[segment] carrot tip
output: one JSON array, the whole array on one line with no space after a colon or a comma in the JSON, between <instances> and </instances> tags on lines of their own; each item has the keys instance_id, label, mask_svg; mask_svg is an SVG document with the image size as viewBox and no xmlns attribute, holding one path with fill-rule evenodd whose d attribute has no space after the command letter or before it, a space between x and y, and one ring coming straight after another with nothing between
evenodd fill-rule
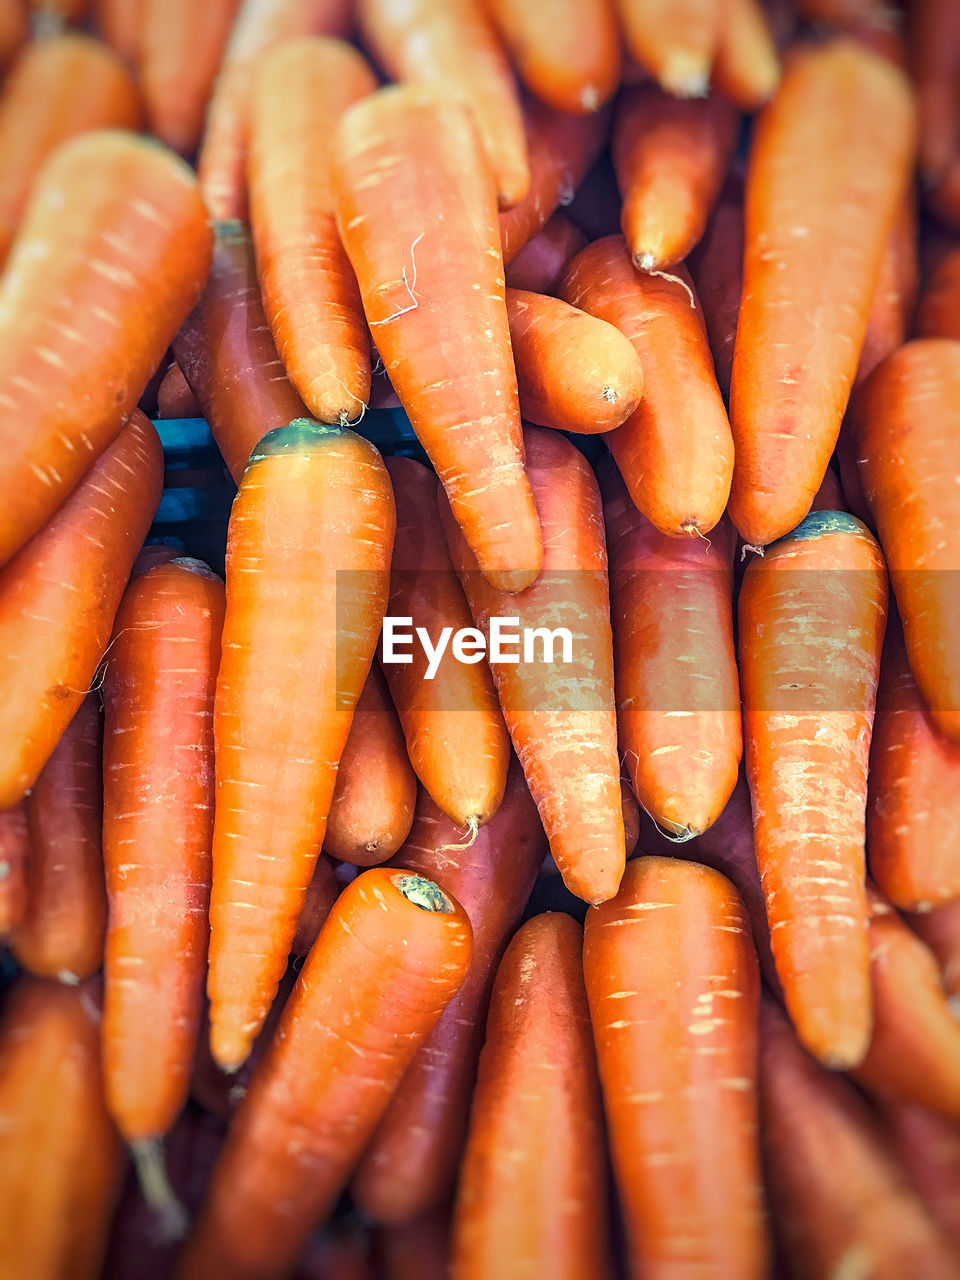
<instances>
[{"instance_id":1,"label":"carrot tip","mask_svg":"<svg viewBox=\"0 0 960 1280\"><path fill-rule=\"evenodd\" d=\"M748 552L752 552L762 558L764 555L764 546L759 544L754 544L744 543L741 549L740 559L742 563L746 558Z\"/></svg>"},{"instance_id":2,"label":"carrot tip","mask_svg":"<svg viewBox=\"0 0 960 1280\"><path fill-rule=\"evenodd\" d=\"M434 912L452 913L453 907L449 899L433 881L413 873L405 872L394 878L394 882L399 891L413 904L425 911Z\"/></svg>"},{"instance_id":3,"label":"carrot tip","mask_svg":"<svg viewBox=\"0 0 960 1280\"><path fill-rule=\"evenodd\" d=\"M138 1180L145 1202L158 1215L161 1239L166 1243L184 1239L189 1225L187 1211L174 1193L167 1176L161 1141L153 1139L134 1141L130 1147Z\"/></svg>"}]
</instances>

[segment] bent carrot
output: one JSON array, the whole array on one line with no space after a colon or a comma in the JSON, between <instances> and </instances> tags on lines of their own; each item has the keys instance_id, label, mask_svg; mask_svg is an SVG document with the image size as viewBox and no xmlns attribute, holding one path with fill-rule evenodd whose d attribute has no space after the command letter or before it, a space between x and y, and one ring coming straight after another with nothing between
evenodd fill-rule
<instances>
[{"instance_id":1,"label":"bent carrot","mask_svg":"<svg viewBox=\"0 0 960 1280\"><path fill-rule=\"evenodd\" d=\"M161 419L171 419L203 416L201 408L187 382L179 365L174 361L164 375L157 392L157 417Z\"/></svg>"},{"instance_id":2,"label":"bent carrot","mask_svg":"<svg viewBox=\"0 0 960 1280\"><path fill-rule=\"evenodd\" d=\"M722 0L720 29L712 73L712 84L741 111L754 112L771 98L780 79L780 63L767 15L759 0Z\"/></svg>"},{"instance_id":3,"label":"bent carrot","mask_svg":"<svg viewBox=\"0 0 960 1280\"><path fill-rule=\"evenodd\" d=\"M897 1156L935 1219L953 1240L955 1246L960 1248L960 1125L915 1103L884 1103L884 1120Z\"/></svg>"},{"instance_id":4,"label":"bent carrot","mask_svg":"<svg viewBox=\"0 0 960 1280\"><path fill-rule=\"evenodd\" d=\"M935 269L920 298L916 322L916 336L924 338L945 338L960 341L960 248L946 255Z\"/></svg>"},{"instance_id":5,"label":"bent carrot","mask_svg":"<svg viewBox=\"0 0 960 1280\"><path fill-rule=\"evenodd\" d=\"M668 92L679 97L702 97L706 95L720 27L720 6L717 0L615 0L628 53Z\"/></svg>"},{"instance_id":6,"label":"bent carrot","mask_svg":"<svg viewBox=\"0 0 960 1280\"><path fill-rule=\"evenodd\" d=\"M954 998L960 996L960 902L953 902L929 911L912 914L908 917L911 928L932 951L940 967L941 980L946 991Z\"/></svg>"},{"instance_id":7,"label":"bent carrot","mask_svg":"<svg viewBox=\"0 0 960 1280\"><path fill-rule=\"evenodd\" d=\"M291 945L291 955L304 956L309 952L340 893L340 889L331 860L322 853L318 858L297 924L297 930Z\"/></svg>"},{"instance_id":8,"label":"bent carrot","mask_svg":"<svg viewBox=\"0 0 960 1280\"><path fill-rule=\"evenodd\" d=\"M0 809L0 939L6 940L19 928L25 915L27 907L26 869L30 856L30 847L28 826L25 805L21 802L7 808Z\"/></svg>"},{"instance_id":9,"label":"bent carrot","mask_svg":"<svg viewBox=\"0 0 960 1280\"><path fill-rule=\"evenodd\" d=\"M708 223L702 238L691 254L689 266L701 307L714 362L716 378L725 401L729 402L731 373L742 287L743 240L744 234L741 184L734 180L728 186Z\"/></svg>"},{"instance_id":10,"label":"bent carrot","mask_svg":"<svg viewBox=\"0 0 960 1280\"><path fill-rule=\"evenodd\" d=\"M507 288L523 289L543 294L553 294L568 263L586 245L586 238L580 228L559 210L552 215L542 229L525 244L505 270Z\"/></svg>"}]
</instances>

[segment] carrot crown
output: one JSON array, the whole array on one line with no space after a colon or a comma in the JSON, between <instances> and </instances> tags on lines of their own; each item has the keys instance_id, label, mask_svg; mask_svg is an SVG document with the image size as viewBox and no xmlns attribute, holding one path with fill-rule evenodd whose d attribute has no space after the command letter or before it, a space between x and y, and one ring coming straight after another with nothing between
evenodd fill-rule
<instances>
[{"instance_id":1,"label":"carrot crown","mask_svg":"<svg viewBox=\"0 0 960 1280\"><path fill-rule=\"evenodd\" d=\"M808 514L802 522L778 541L783 542L814 538L831 533L849 533L870 536L866 526L858 519L849 513L840 511L817 510Z\"/></svg>"},{"instance_id":2,"label":"carrot crown","mask_svg":"<svg viewBox=\"0 0 960 1280\"><path fill-rule=\"evenodd\" d=\"M453 909L451 902L438 886L432 881L415 873L407 872L394 878L394 882L398 890L413 904L425 911L450 913Z\"/></svg>"},{"instance_id":3,"label":"carrot crown","mask_svg":"<svg viewBox=\"0 0 960 1280\"><path fill-rule=\"evenodd\" d=\"M265 458L293 454L307 450L334 437L352 437L356 434L337 424L325 424L310 418L296 418L283 427L275 428L267 432L253 449L247 466Z\"/></svg>"}]
</instances>

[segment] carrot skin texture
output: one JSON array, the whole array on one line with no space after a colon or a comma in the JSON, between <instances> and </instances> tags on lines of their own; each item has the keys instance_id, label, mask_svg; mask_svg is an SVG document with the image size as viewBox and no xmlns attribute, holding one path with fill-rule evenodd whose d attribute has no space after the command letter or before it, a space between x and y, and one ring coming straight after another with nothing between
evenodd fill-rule
<instances>
[{"instance_id":1,"label":"carrot skin texture","mask_svg":"<svg viewBox=\"0 0 960 1280\"><path fill-rule=\"evenodd\" d=\"M925 288L919 302L916 321L916 336L923 338L945 338L960 341L960 248L948 254L937 266Z\"/></svg>"},{"instance_id":2,"label":"carrot skin texture","mask_svg":"<svg viewBox=\"0 0 960 1280\"><path fill-rule=\"evenodd\" d=\"M312 946L340 893L340 886L336 878L333 865L329 857L321 854L317 861L298 920L296 933L290 950L293 956L306 956Z\"/></svg>"},{"instance_id":3,"label":"carrot skin texture","mask_svg":"<svg viewBox=\"0 0 960 1280\"><path fill-rule=\"evenodd\" d=\"M917 300L919 266L917 216L912 191L898 212L885 245L869 314L854 385L862 383L878 364L906 342Z\"/></svg>"},{"instance_id":4,"label":"carrot skin texture","mask_svg":"<svg viewBox=\"0 0 960 1280\"><path fill-rule=\"evenodd\" d=\"M914 1103L885 1103L883 1110L885 1123L897 1156L932 1214L956 1246L960 1249L960 1126L940 1115Z\"/></svg>"},{"instance_id":5,"label":"carrot skin texture","mask_svg":"<svg viewBox=\"0 0 960 1280\"><path fill-rule=\"evenodd\" d=\"M653 1277L704 1274L758 1278L765 1275L767 1258L757 1132L756 1035L759 975L746 911L734 887L716 871L671 858L643 857L629 863L617 898L586 914L583 965L616 1180L627 1229L630 1274Z\"/></svg>"},{"instance_id":6,"label":"carrot skin texture","mask_svg":"<svg viewBox=\"0 0 960 1280\"><path fill-rule=\"evenodd\" d=\"M741 111L754 112L773 95L780 78L780 63L767 16L758 0L723 0L721 24L712 75L712 84Z\"/></svg>"},{"instance_id":7,"label":"carrot skin texture","mask_svg":"<svg viewBox=\"0 0 960 1280\"><path fill-rule=\"evenodd\" d=\"M731 375L742 286L743 232L743 210L741 200L722 198L708 223L703 237L692 253L689 265L701 306L714 362L716 378L725 401L729 401Z\"/></svg>"},{"instance_id":8,"label":"carrot skin texture","mask_svg":"<svg viewBox=\"0 0 960 1280\"><path fill-rule=\"evenodd\" d=\"M471 927L463 908L428 882L402 870L373 867L346 887L321 931L282 1014L278 1030L256 1070L228 1134L206 1203L181 1261L181 1280L226 1273L240 1280L287 1276L311 1230L327 1215L411 1059L466 976L471 954Z\"/></svg>"},{"instance_id":9,"label":"carrot skin texture","mask_svg":"<svg viewBox=\"0 0 960 1280\"><path fill-rule=\"evenodd\" d=\"M581 960L583 929L563 913L550 913L531 918L515 935L500 964L493 990L454 1213L451 1275L454 1280L484 1280L505 1275L576 1280L589 1274L600 1280L611 1274L607 1224L605 1147L600 1095Z\"/></svg>"},{"instance_id":10,"label":"carrot skin texture","mask_svg":"<svg viewBox=\"0 0 960 1280\"><path fill-rule=\"evenodd\" d=\"M706 93L719 33L720 7L717 0L615 0L627 49L632 58L654 77L664 90L678 97L701 97Z\"/></svg>"},{"instance_id":11,"label":"carrot skin texture","mask_svg":"<svg viewBox=\"0 0 960 1280\"><path fill-rule=\"evenodd\" d=\"M520 289L553 296L568 264L586 245L586 238L580 228L559 210L551 216L541 231L525 244L505 270L507 289Z\"/></svg>"},{"instance_id":12,"label":"carrot skin texture","mask_svg":"<svg viewBox=\"0 0 960 1280\"><path fill-rule=\"evenodd\" d=\"M28 822L24 803L20 802L8 808L0 809L0 939L7 940L21 925L27 910L26 866L30 858L30 846Z\"/></svg>"},{"instance_id":13,"label":"carrot skin texture","mask_svg":"<svg viewBox=\"0 0 960 1280\"><path fill-rule=\"evenodd\" d=\"M154 428L138 409L43 531L29 542L0 573L0 808L13 806L32 786L85 697L107 645L127 578L159 503L163 480L162 450Z\"/></svg>"},{"instance_id":14,"label":"carrot skin texture","mask_svg":"<svg viewBox=\"0 0 960 1280\"><path fill-rule=\"evenodd\" d=\"M886 240L905 194L914 145L914 108L903 72L853 42L840 39L800 53L789 63L777 94L757 121L746 179L744 280L732 374L730 418L737 450L729 513L746 543L763 547L794 528L807 513L833 450L856 371ZM817 312L816 325L796 319Z\"/></svg>"},{"instance_id":15,"label":"carrot skin texture","mask_svg":"<svg viewBox=\"0 0 960 1280\"><path fill-rule=\"evenodd\" d=\"M960 996L960 904L956 901L930 911L912 914L908 918L911 927L934 954L939 964L943 986L951 997Z\"/></svg>"}]
</instances>

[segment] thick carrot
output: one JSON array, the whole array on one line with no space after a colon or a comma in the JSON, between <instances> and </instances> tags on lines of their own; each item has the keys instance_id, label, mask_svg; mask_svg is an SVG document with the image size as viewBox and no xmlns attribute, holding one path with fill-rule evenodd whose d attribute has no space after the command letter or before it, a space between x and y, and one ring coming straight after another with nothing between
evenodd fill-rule
<instances>
[{"instance_id":1,"label":"thick carrot","mask_svg":"<svg viewBox=\"0 0 960 1280\"><path fill-rule=\"evenodd\" d=\"M850 1067L861 1061L869 1040L871 1015L864 848L867 766L887 602L886 576L880 549L864 526L844 512L815 512L762 558L756 557L746 571L739 599L739 647L746 767L754 814L757 858L764 889L777 969L792 1020L804 1045L827 1065Z\"/></svg>"},{"instance_id":2,"label":"thick carrot","mask_svg":"<svg viewBox=\"0 0 960 1280\"><path fill-rule=\"evenodd\" d=\"M436 663L431 663L423 646L414 642L410 652L400 651L411 662L388 662L382 649L383 669L403 727L408 755L416 774L437 806L462 829L472 832L496 812L503 798L510 753L509 739L487 663L462 664L448 648ZM413 459L397 457L386 460L397 503L397 527L392 560L388 615L410 619L410 627L422 627L436 646L445 627L456 633L472 625L473 618L451 562L437 508L438 481L429 470Z\"/></svg>"},{"instance_id":3,"label":"thick carrot","mask_svg":"<svg viewBox=\"0 0 960 1280\"><path fill-rule=\"evenodd\" d=\"M919 165L922 176L928 181L941 177L956 156L960 142L960 96L957 89L957 77L960 70L960 20L953 0L917 0L907 8L911 67L916 87L919 122Z\"/></svg>"},{"instance_id":4,"label":"thick carrot","mask_svg":"<svg viewBox=\"0 0 960 1280\"><path fill-rule=\"evenodd\" d=\"M137 410L49 524L0 573L0 809L15 804L32 785L86 696L109 640L115 614L132 567L160 500L163 473L162 451L155 430Z\"/></svg>"},{"instance_id":5,"label":"thick carrot","mask_svg":"<svg viewBox=\"0 0 960 1280\"><path fill-rule=\"evenodd\" d=\"M505 720L550 844L550 850L569 890L587 902L598 903L615 895L623 872L625 849L617 751L612 642L602 508L596 481L585 459L563 435L532 427L525 430L529 473L544 534L544 571L534 585L514 598L489 584L446 508L442 513L451 554L479 630L491 657L491 619L497 618L516 619L517 634L526 637L522 659L515 640L505 642L506 661L495 661L492 670ZM551 625L562 621L568 633L568 652ZM534 631L541 630L539 661Z\"/></svg>"},{"instance_id":6,"label":"thick carrot","mask_svg":"<svg viewBox=\"0 0 960 1280\"><path fill-rule=\"evenodd\" d=\"M377 79L359 51L334 39L305 38L280 45L262 58L255 77L251 111L248 168L252 228L264 308L286 371L313 415L322 421L345 423L360 416L370 394L370 340L357 283L336 229L331 173L331 152L336 125L348 106L377 89Z\"/></svg>"},{"instance_id":7,"label":"thick carrot","mask_svg":"<svg viewBox=\"0 0 960 1280\"><path fill-rule=\"evenodd\" d=\"M586 245L586 238L578 226L559 210L551 216L541 231L525 244L505 270L507 288L524 289L543 294L553 294L569 262Z\"/></svg>"},{"instance_id":8,"label":"thick carrot","mask_svg":"<svg viewBox=\"0 0 960 1280\"><path fill-rule=\"evenodd\" d=\"M715 209L702 238L691 254L689 265L702 311L714 362L716 378L725 400L729 400L731 374L742 286L743 236L742 184L733 180Z\"/></svg>"},{"instance_id":9,"label":"thick carrot","mask_svg":"<svg viewBox=\"0 0 960 1280\"><path fill-rule=\"evenodd\" d=\"M780 64L768 17L759 0L721 0L721 19L712 78L713 85L739 109L748 112L757 111L773 94L780 79Z\"/></svg>"},{"instance_id":10,"label":"thick carrot","mask_svg":"<svg viewBox=\"0 0 960 1280\"><path fill-rule=\"evenodd\" d=\"M954 902L930 911L912 914L908 918L912 928L934 954L939 964L943 986L953 998L960 997L960 902Z\"/></svg>"},{"instance_id":11,"label":"thick carrot","mask_svg":"<svg viewBox=\"0 0 960 1280\"><path fill-rule=\"evenodd\" d=\"M91 1280L99 1275L122 1174L121 1148L103 1102L100 1062L99 1012L89 991L25 978L15 985L8 1000L0 1035L0 1272L11 1279L54 1280L67 1276Z\"/></svg>"},{"instance_id":12,"label":"thick carrot","mask_svg":"<svg viewBox=\"0 0 960 1280\"><path fill-rule=\"evenodd\" d=\"M27 910L10 946L20 966L39 977L73 981L91 976L102 966L107 906L101 845L102 788L101 783L101 718L99 694L92 693L84 700L39 777L26 802L31 852L27 864Z\"/></svg>"},{"instance_id":13,"label":"thick carrot","mask_svg":"<svg viewBox=\"0 0 960 1280\"><path fill-rule=\"evenodd\" d=\"M960 248L945 256L936 268L926 285L920 298L916 321L916 333L918 337L945 338L960 341Z\"/></svg>"},{"instance_id":14,"label":"thick carrot","mask_svg":"<svg viewBox=\"0 0 960 1280\"><path fill-rule=\"evenodd\" d=\"M25 804L21 802L8 808L0 809L0 939L6 940L20 927L27 910L26 868L30 857L30 839Z\"/></svg>"},{"instance_id":15,"label":"thick carrot","mask_svg":"<svg viewBox=\"0 0 960 1280\"><path fill-rule=\"evenodd\" d=\"M98 35L132 68L136 67L139 55L145 0L94 0L94 22Z\"/></svg>"},{"instance_id":16,"label":"thick carrot","mask_svg":"<svg viewBox=\"0 0 960 1280\"><path fill-rule=\"evenodd\" d=\"M309 952L340 893L340 889L331 860L322 853L318 858L297 924L297 930L291 945L291 955L304 956Z\"/></svg>"},{"instance_id":17,"label":"thick carrot","mask_svg":"<svg viewBox=\"0 0 960 1280\"><path fill-rule=\"evenodd\" d=\"M732 884L714 870L670 858L642 857L628 864L619 896L586 915L583 963L615 1175L626 1225L631 1275L652 1277L704 1274L763 1278L766 1259L761 1176L757 1146L756 1029L759 978L746 910Z\"/></svg>"},{"instance_id":18,"label":"thick carrot","mask_svg":"<svg viewBox=\"0 0 960 1280\"><path fill-rule=\"evenodd\" d=\"M884 1105L885 1127L892 1141L896 1154L933 1216L952 1239L956 1247L960 1248L960 1125L915 1103L891 1102Z\"/></svg>"},{"instance_id":19,"label":"thick carrot","mask_svg":"<svg viewBox=\"0 0 960 1280\"><path fill-rule=\"evenodd\" d=\"M218 1275L262 1280L288 1275L310 1232L329 1212L411 1060L466 976L471 954L471 926L464 910L432 882L406 870L375 868L362 873L345 889L320 933L282 1015L280 1024L231 1126L208 1198L180 1263L183 1280Z\"/></svg>"},{"instance_id":20,"label":"thick carrot","mask_svg":"<svg viewBox=\"0 0 960 1280\"><path fill-rule=\"evenodd\" d=\"M635 271L622 237L612 236L593 243L571 263L560 289L563 300L615 325L633 344L644 371L643 397L633 416L605 438L636 505L658 530L672 536L696 536L709 533L724 512L734 465L733 439L718 386L702 315L683 267L674 280Z\"/></svg>"},{"instance_id":21,"label":"thick carrot","mask_svg":"<svg viewBox=\"0 0 960 1280\"><path fill-rule=\"evenodd\" d=\"M730 515L747 544L762 546L789 532L806 515L835 445L860 354L885 245L905 193L913 153L914 125L912 101L905 76L889 63L849 40L839 39L798 53L788 65L776 96L760 117L753 139L746 183L744 281L734 357L730 405L737 459L730 500Z\"/></svg>"},{"instance_id":22,"label":"thick carrot","mask_svg":"<svg viewBox=\"0 0 960 1280\"><path fill-rule=\"evenodd\" d=\"M444 486L457 519L483 569L498 586L517 591L533 582L543 561L540 531L530 486L523 471L524 453L506 307L493 188L474 127L462 106L426 97L416 89L391 87L354 104L339 123L333 168L338 228L358 279L365 310L387 373Z\"/></svg>"},{"instance_id":23,"label":"thick carrot","mask_svg":"<svg viewBox=\"0 0 960 1280\"><path fill-rule=\"evenodd\" d=\"M324 849L334 859L364 866L384 862L400 848L410 832L417 796L417 780L408 758L403 733L380 669L372 665L359 698L339 766L324 838Z\"/></svg>"},{"instance_id":24,"label":"thick carrot","mask_svg":"<svg viewBox=\"0 0 960 1280\"><path fill-rule=\"evenodd\" d=\"M643 393L643 370L633 345L617 328L554 297L508 288L506 296L511 342L517 374L521 415L525 421L560 430L591 434L615 429L635 411Z\"/></svg>"},{"instance_id":25,"label":"thick carrot","mask_svg":"<svg viewBox=\"0 0 960 1280\"><path fill-rule=\"evenodd\" d=\"M519 766L514 759L503 804L470 845L464 848L455 827L423 793L410 837L393 862L430 879L459 902L470 918L473 931L473 957L466 979L413 1060L371 1140L354 1175L350 1190L357 1204L380 1222L406 1222L450 1198L466 1136L469 1106L490 993L499 959L524 910L547 844Z\"/></svg>"},{"instance_id":26,"label":"thick carrot","mask_svg":"<svg viewBox=\"0 0 960 1280\"><path fill-rule=\"evenodd\" d=\"M210 232L193 176L181 161L152 142L118 131L102 130L77 137L58 148L39 179L0 284L0 437L6 461L0 486L0 566L47 523L123 425L177 329L202 288L210 258Z\"/></svg>"},{"instance_id":27,"label":"thick carrot","mask_svg":"<svg viewBox=\"0 0 960 1280\"><path fill-rule=\"evenodd\" d=\"M615 0L628 52L667 92L679 97L704 97L707 91L720 28L721 6L718 0Z\"/></svg>"},{"instance_id":28,"label":"thick carrot","mask_svg":"<svg viewBox=\"0 0 960 1280\"><path fill-rule=\"evenodd\" d=\"M452 1280L497 1280L508 1275L602 1280L611 1274L606 1197L606 1162L601 1102L581 960L583 929L568 914L550 913L531 918L515 935L498 968L470 1116L470 1130L459 1179L453 1220L451 1274Z\"/></svg>"},{"instance_id":29,"label":"thick carrot","mask_svg":"<svg viewBox=\"0 0 960 1280\"><path fill-rule=\"evenodd\" d=\"M709 540L676 540L659 533L637 510L615 468L608 462L601 474L608 551L620 750L636 795L646 812L674 837L690 838L707 829L720 815L736 784L742 749L740 702L733 634L733 562L736 540L732 526L722 521Z\"/></svg>"},{"instance_id":30,"label":"thick carrot","mask_svg":"<svg viewBox=\"0 0 960 1280\"><path fill-rule=\"evenodd\" d=\"M239 484L253 448L264 434L306 414L305 406L287 378L277 353L262 305L250 232L240 221L228 220L213 223L214 249L205 291L173 340L173 351L178 363L235 481Z\"/></svg>"},{"instance_id":31,"label":"thick carrot","mask_svg":"<svg viewBox=\"0 0 960 1280\"><path fill-rule=\"evenodd\" d=\"M389 478L375 447L348 430L301 419L268 434L254 450L231 513L226 554L227 608L214 714L217 783L208 986L213 1056L222 1067L233 1070L243 1062L276 993L323 838L339 762L375 649L386 605L395 516Z\"/></svg>"},{"instance_id":32,"label":"thick carrot","mask_svg":"<svg viewBox=\"0 0 960 1280\"><path fill-rule=\"evenodd\" d=\"M157 417L161 419L196 417L203 416L201 408L187 382L179 365L174 361L165 374L158 388L157 399Z\"/></svg>"}]
</instances>

